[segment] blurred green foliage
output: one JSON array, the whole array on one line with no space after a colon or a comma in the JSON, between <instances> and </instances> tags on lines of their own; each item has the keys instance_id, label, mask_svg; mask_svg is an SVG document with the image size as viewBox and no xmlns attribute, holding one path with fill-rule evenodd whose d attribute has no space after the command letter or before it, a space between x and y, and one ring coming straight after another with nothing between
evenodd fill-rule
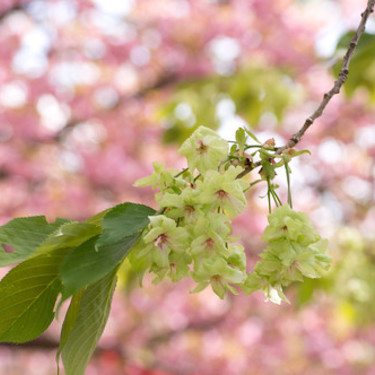
<instances>
[{"instance_id":1,"label":"blurred green foliage","mask_svg":"<svg viewBox=\"0 0 375 375\"><path fill-rule=\"evenodd\" d=\"M296 102L301 93L300 89L286 72L272 67L253 65L238 71L233 76L224 76L216 75L182 83L176 89L170 100L160 107L158 114L158 120L165 124L166 130L164 134L165 143L175 142L180 143L189 136L198 126L203 125L217 130L221 120L217 115L217 107L221 100L230 99L234 104L235 114L240 116L251 128L256 128L263 114L268 113L272 114L279 125L282 119L286 109Z\"/></svg>"},{"instance_id":2,"label":"blurred green foliage","mask_svg":"<svg viewBox=\"0 0 375 375\"><path fill-rule=\"evenodd\" d=\"M370 104L375 102L375 34L364 33L361 37L350 63L348 79L344 86L344 91L348 98L352 97L355 91L360 87L365 89L369 95ZM336 49L336 55L339 56L343 55L346 51L350 42L354 35L354 31L350 31L342 36L338 42ZM337 78L337 76L341 67L341 61L334 65L333 72Z\"/></svg>"},{"instance_id":3,"label":"blurred green foliage","mask_svg":"<svg viewBox=\"0 0 375 375\"><path fill-rule=\"evenodd\" d=\"M335 239L331 241L332 254L335 260L334 263L326 277L318 280L306 280L298 286L297 296L298 304L303 305L313 301L314 294L322 290L329 295L337 309L343 318L354 324L364 324L373 322L375 314L375 242L364 238L355 228L349 227L343 227L338 232Z\"/></svg>"}]
</instances>

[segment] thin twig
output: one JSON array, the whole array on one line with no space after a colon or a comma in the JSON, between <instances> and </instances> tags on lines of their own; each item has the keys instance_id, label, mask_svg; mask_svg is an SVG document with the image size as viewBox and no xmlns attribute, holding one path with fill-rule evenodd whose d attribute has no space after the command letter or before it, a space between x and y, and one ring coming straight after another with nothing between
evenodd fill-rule
<instances>
[{"instance_id":1,"label":"thin twig","mask_svg":"<svg viewBox=\"0 0 375 375\"><path fill-rule=\"evenodd\" d=\"M371 13L374 12L375 0L368 0L367 7L361 15L361 20L354 36L350 43L346 52L343 58L342 65L338 77L330 91L326 92L323 96L323 99L313 114L307 118L299 131L293 135L285 145L276 149L276 153L280 154L285 150L294 147L301 139L307 130L314 122L317 118L321 116L328 103L329 103L333 96L339 93L341 88L347 79L349 71L349 64L360 37L364 32L366 23ZM237 176L237 178L241 178L257 167L261 165L261 162L256 162L245 169L242 173Z\"/></svg>"},{"instance_id":2,"label":"thin twig","mask_svg":"<svg viewBox=\"0 0 375 375\"><path fill-rule=\"evenodd\" d=\"M368 0L367 6L365 10L361 15L361 21L357 29L355 34L348 47L348 49L343 59L342 66L338 75L338 77L331 90L325 93L321 102L318 107L312 115L306 119L301 129L290 138L287 144L277 149L277 153L281 154L285 149L292 148L299 142L304 134L317 118L321 116L325 108L332 98L335 95L339 93L342 86L346 81L349 73L349 64L360 37L365 30L366 23L370 15L374 10L375 0Z\"/></svg>"}]
</instances>

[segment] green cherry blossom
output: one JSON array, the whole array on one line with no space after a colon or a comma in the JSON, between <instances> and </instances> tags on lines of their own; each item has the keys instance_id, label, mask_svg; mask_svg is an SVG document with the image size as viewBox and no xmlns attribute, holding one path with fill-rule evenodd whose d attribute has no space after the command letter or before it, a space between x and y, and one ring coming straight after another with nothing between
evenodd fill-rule
<instances>
[{"instance_id":1,"label":"green cherry blossom","mask_svg":"<svg viewBox=\"0 0 375 375\"><path fill-rule=\"evenodd\" d=\"M217 233L212 231L208 231L207 233L199 236L194 239L191 244L191 252L193 256L201 255L204 256L208 255L212 256L223 255L228 255L228 250L225 242L221 236Z\"/></svg>"},{"instance_id":2,"label":"green cherry blossom","mask_svg":"<svg viewBox=\"0 0 375 375\"><path fill-rule=\"evenodd\" d=\"M215 256L220 255L225 256L229 256L229 251L227 245L228 238L227 237L232 231L231 223L225 215L214 212L209 212L204 216L200 216L192 229L192 238L194 238L191 244L191 252L194 257L198 256L197 260L205 256Z\"/></svg>"},{"instance_id":3,"label":"green cherry blossom","mask_svg":"<svg viewBox=\"0 0 375 375\"><path fill-rule=\"evenodd\" d=\"M203 126L200 126L181 146L178 153L185 156L187 160L189 169L193 172L197 168L199 172L203 174L209 170L214 169L216 170L221 162L227 158L228 154L228 143L223 139L213 130Z\"/></svg>"},{"instance_id":4,"label":"green cherry blossom","mask_svg":"<svg viewBox=\"0 0 375 375\"><path fill-rule=\"evenodd\" d=\"M214 292L222 299L223 299L227 290L231 291L234 294L238 294L236 290L231 284L240 284L245 280L246 276L245 272L243 272L228 265L224 258L216 257L214 258L206 258L201 262L199 266L192 274L193 279L198 283L197 287L191 292L194 293L202 290L210 284Z\"/></svg>"},{"instance_id":5,"label":"green cherry blossom","mask_svg":"<svg viewBox=\"0 0 375 375\"><path fill-rule=\"evenodd\" d=\"M319 234L315 231L307 216L301 212L293 211L288 205L284 205L276 208L268 217L269 225L265 230L262 239L268 242L281 238L286 237L291 240L297 241L304 246L306 246L311 243L318 241L320 238Z\"/></svg>"},{"instance_id":6,"label":"green cherry blossom","mask_svg":"<svg viewBox=\"0 0 375 375\"><path fill-rule=\"evenodd\" d=\"M198 185L201 191L200 200L202 204L207 204L212 209L221 208L231 219L243 211L247 203L244 192L248 187L248 184L244 181L236 178L243 168L239 167L230 166L227 170L222 173L215 171L208 171L205 175L203 182L199 182Z\"/></svg>"},{"instance_id":7,"label":"green cherry blossom","mask_svg":"<svg viewBox=\"0 0 375 375\"><path fill-rule=\"evenodd\" d=\"M149 216L150 223L148 232L143 236L143 240L146 245L139 254L141 256L150 252L154 263L155 263L160 267L166 267L169 263L168 256L171 250L180 253L184 252L190 245L189 236L185 228L177 227L175 221L163 215Z\"/></svg>"},{"instance_id":8,"label":"green cherry blossom","mask_svg":"<svg viewBox=\"0 0 375 375\"><path fill-rule=\"evenodd\" d=\"M153 281L154 285L160 283L165 277L169 277L173 282L177 282L186 277L190 276L190 270L189 265L192 261L190 255L186 253L177 253L173 251L169 253L169 265L166 267L158 267L155 263L151 268L151 272L157 275Z\"/></svg>"},{"instance_id":9,"label":"green cherry blossom","mask_svg":"<svg viewBox=\"0 0 375 375\"><path fill-rule=\"evenodd\" d=\"M282 301L289 303L291 303L290 302L283 292L281 285L276 285L274 286L268 285L263 291L265 295L265 302L271 301L272 302L276 304L280 305Z\"/></svg>"},{"instance_id":10,"label":"green cherry blossom","mask_svg":"<svg viewBox=\"0 0 375 375\"><path fill-rule=\"evenodd\" d=\"M244 247L241 245L237 244L233 244L228 246L229 256L227 259L228 264L235 268L237 268L241 270L242 271L246 271L246 255L244 251Z\"/></svg>"},{"instance_id":11,"label":"green cherry blossom","mask_svg":"<svg viewBox=\"0 0 375 375\"><path fill-rule=\"evenodd\" d=\"M160 207L167 207L168 209L166 213L167 216L174 219L184 218L185 223L195 222L202 214L200 210L199 198L200 192L198 189L194 188L189 185L179 194L173 193L165 193L158 203L159 203Z\"/></svg>"},{"instance_id":12,"label":"green cherry blossom","mask_svg":"<svg viewBox=\"0 0 375 375\"><path fill-rule=\"evenodd\" d=\"M175 169L165 169L163 164L157 162L153 162L154 172L149 176L147 176L136 181L134 184L135 187L141 187L150 186L154 189L160 188L162 192L170 189L183 187L185 184L185 180L175 177L179 171Z\"/></svg>"},{"instance_id":13,"label":"green cherry blossom","mask_svg":"<svg viewBox=\"0 0 375 375\"><path fill-rule=\"evenodd\" d=\"M176 282L189 275L198 283L193 292L198 292L210 285L214 292L222 299L227 291L237 295L236 286L248 294L260 289L265 294L266 300L279 304L283 301L289 302L281 289L292 282L303 281L305 277L314 278L321 277L329 267L332 258L325 254L328 242L321 239L306 215L292 210L288 205L278 206L268 217L269 224L261 238L269 244L260 255L261 260L255 264L254 273L246 273L246 256L243 246L233 243L238 240L231 237L232 230L231 219L242 212L246 205L245 191L252 186L237 177L243 170L243 166L230 165L234 154L239 148L242 152L246 149L244 131L237 132L237 142L228 157L228 144L211 129L201 126L182 145L178 152L187 158L188 167L180 172L173 169L165 169L162 164L155 162L153 175L137 180L136 186L150 186L159 190L155 195L155 199L164 214L149 217L150 222L129 256L130 261L141 280L146 270L155 275L153 283L157 284L167 277ZM269 181L278 165L269 163L273 147L259 151L262 163L263 171Z\"/></svg>"},{"instance_id":14,"label":"green cherry blossom","mask_svg":"<svg viewBox=\"0 0 375 375\"><path fill-rule=\"evenodd\" d=\"M265 302L270 301L276 304L280 304L283 301L289 303L291 302L287 298L283 292L281 285L279 284L272 285L266 278L254 273L249 273L242 287L245 294L250 294L254 292L259 290L263 292L265 296Z\"/></svg>"},{"instance_id":15,"label":"green cherry blossom","mask_svg":"<svg viewBox=\"0 0 375 375\"><path fill-rule=\"evenodd\" d=\"M322 240L315 243L311 244L296 255L294 262L295 262L295 267L305 276L311 278L318 278L322 277L329 268L332 260L329 256L324 253L326 249L328 244L328 240Z\"/></svg>"},{"instance_id":16,"label":"green cherry blossom","mask_svg":"<svg viewBox=\"0 0 375 375\"><path fill-rule=\"evenodd\" d=\"M263 290L270 300L277 300L277 294L283 301L282 292L282 286L286 286L295 281L303 281L304 277L313 278L318 278L323 276L330 266L331 258L325 254L327 246L327 240L321 240L306 216L299 212L295 212L286 206L276 208L273 213L269 215L269 225L264 231L263 239L268 240L269 244L260 256L263 259L254 266L254 274L249 275L244 285L246 290L251 292L254 288ZM276 293L270 286L278 291Z\"/></svg>"}]
</instances>

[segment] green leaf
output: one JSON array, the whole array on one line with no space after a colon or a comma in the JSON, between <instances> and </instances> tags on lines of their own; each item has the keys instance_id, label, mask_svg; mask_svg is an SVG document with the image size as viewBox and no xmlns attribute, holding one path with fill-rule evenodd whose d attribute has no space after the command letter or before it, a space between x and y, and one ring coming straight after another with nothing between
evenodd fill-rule
<instances>
[{"instance_id":1,"label":"green leaf","mask_svg":"<svg viewBox=\"0 0 375 375\"><path fill-rule=\"evenodd\" d=\"M63 225L56 231L52 234L38 247L33 255L37 255L45 253L50 252L59 248L73 248L78 246L89 239L93 237L98 235L101 231L101 227L91 224L84 223L78 222L72 222Z\"/></svg>"},{"instance_id":2,"label":"green leaf","mask_svg":"<svg viewBox=\"0 0 375 375\"><path fill-rule=\"evenodd\" d=\"M0 227L0 266L5 266L23 261L52 233L62 225L70 221L69 220L61 219L56 219L55 223L49 224L44 216L35 216L33 217L25 217L13 219L4 225ZM5 252L5 250L1 244L5 244L14 248L13 252Z\"/></svg>"},{"instance_id":3,"label":"green leaf","mask_svg":"<svg viewBox=\"0 0 375 375\"><path fill-rule=\"evenodd\" d=\"M101 228L82 222L80 227L86 235L86 242L82 241L67 257L61 269L61 276L64 288L63 291L63 299L72 295L82 288L98 281L112 271L124 258L139 236L141 231L149 222L148 216L152 215L156 212L151 208L143 205L131 203L124 203L114 207L105 214L102 220L102 235L93 237L92 233L97 234ZM97 228L96 233L92 227Z\"/></svg>"},{"instance_id":4,"label":"green leaf","mask_svg":"<svg viewBox=\"0 0 375 375\"><path fill-rule=\"evenodd\" d=\"M114 207L114 208L107 212L103 219L102 223L103 231L96 245L96 249L99 251L101 247L111 244L115 244L126 239L126 238L142 231L149 221L148 216L155 215L155 210L147 206L133 203L124 203Z\"/></svg>"},{"instance_id":5,"label":"green leaf","mask_svg":"<svg viewBox=\"0 0 375 375\"><path fill-rule=\"evenodd\" d=\"M242 128L238 128L235 134L236 141L238 145L241 152L243 152L245 147L246 139L245 130Z\"/></svg>"},{"instance_id":6,"label":"green leaf","mask_svg":"<svg viewBox=\"0 0 375 375\"><path fill-rule=\"evenodd\" d=\"M45 255L41 255L25 261L14 268L0 281L0 341L19 343L29 341L37 337L47 329L54 317L54 308L57 297L61 289L61 283L59 279L59 269L61 264L69 249L60 250Z\"/></svg>"},{"instance_id":7,"label":"green leaf","mask_svg":"<svg viewBox=\"0 0 375 375\"><path fill-rule=\"evenodd\" d=\"M257 137L256 137L254 133L247 129L244 129L245 131L256 143L261 144L261 143Z\"/></svg>"},{"instance_id":8,"label":"green leaf","mask_svg":"<svg viewBox=\"0 0 375 375\"><path fill-rule=\"evenodd\" d=\"M230 149L230 155L234 155L236 153L237 149L237 144L233 144Z\"/></svg>"},{"instance_id":9,"label":"green leaf","mask_svg":"<svg viewBox=\"0 0 375 375\"><path fill-rule=\"evenodd\" d=\"M97 214L87 219L85 222L86 223L95 225L100 226L102 222L103 218L111 209L112 208L109 208L105 210L100 212Z\"/></svg>"},{"instance_id":10,"label":"green leaf","mask_svg":"<svg viewBox=\"0 0 375 375\"><path fill-rule=\"evenodd\" d=\"M311 152L309 150L305 149L306 150L295 151L292 155L292 157L294 157L304 154L309 154L311 157Z\"/></svg>"},{"instance_id":11,"label":"green leaf","mask_svg":"<svg viewBox=\"0 0 375 375\"><path fill-rule=\"evenodd\" d=\"M61 352L66 375L84 375L86 367L93 353L101 335L104 330L108 317L116 282L115 271L104 278L73 296L72 300L63 325L61 335L61 341L58 353L58 358Z\"/></svg>"},{"instance_id":12,"label":"green leaf","mask_svg":"<svg viewBox=\"0 0 375 375\"><path fill-rule=\"evenodd\" d=\"M67 256L61 268L61 278L63 285L63 300L74 294L82 288L96 282L111 272L114 268L120 264L136 241L139 236L139 232L135 234L125 238L121 241L111 245L103 245L98 253L95 249L95 244L98 237L92 238L79 246Z\"/></svg>"}]
</instances>

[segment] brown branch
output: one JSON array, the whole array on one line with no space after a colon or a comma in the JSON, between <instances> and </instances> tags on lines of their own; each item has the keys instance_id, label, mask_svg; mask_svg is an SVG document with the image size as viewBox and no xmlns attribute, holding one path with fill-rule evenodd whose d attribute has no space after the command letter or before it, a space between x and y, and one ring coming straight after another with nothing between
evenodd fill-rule
<instances>
[{"instance_id":1,"label":"brown branch","mask_svg":"<svg viewBox=\"0 0 375 375\"><path fill-rule=\"evenodd\" d=\"M294 134L284 146L276 148L276 153L280 154L285 150L293 147L300 141L307 130L314 122L319 117L322 115L324 110L334 95L338 94L341 88L348 78L349 70L349 64L355 49L361 36L365 30L365 26L370 14L374 12L375 0L368 0L367 7L361 15L361 20L354 36L350 43L346 52L343 58L342 65L338 75L338 77L331 89L323 95L323 99L313 114L306 119L303 125L298 132ZM261 165L260 161L252 164L237 176L237 178L241 178L250 172L255 168Z\"/></svg>"},{"instance_id":2,"label":"brown branch","mask_svg":"<svg viewBox=\"0 0 375 375\"><path fill-rule=\"evenodd\" d=\"M44 351L56 350L59 346L59 342L53 339L46 336L41 336L31 341L24 343L16 343L18 344L12 343L0 343L0 347L15 348L19 349L20 350L46 350Z\"/></svg>"},{"instance_id":3,"label":"brown branch","mask_svg":"<svg viewBox=\"0 0 375 375\"><path fill-rule=\"evenodd\" d=\"M328 103L329 103L333 96L339 93L341 88L347 79L349 71L349 64L360 37L365 30L366 23L370 15L374 10L375 0L368 0L367 6L365 10L361 15L361 20L354 36L350 43L346 53L343 58L342 66L338 75L338 77L330 91L325 93L321 102L318 107L312 115L306 119L303 125L299 131L293 135L285 145L277 149L277 153L281 154L285 149L292 148L299 142L307 130L314 122L317 118L321 116Z\"/></svg>"}]
</instances>

